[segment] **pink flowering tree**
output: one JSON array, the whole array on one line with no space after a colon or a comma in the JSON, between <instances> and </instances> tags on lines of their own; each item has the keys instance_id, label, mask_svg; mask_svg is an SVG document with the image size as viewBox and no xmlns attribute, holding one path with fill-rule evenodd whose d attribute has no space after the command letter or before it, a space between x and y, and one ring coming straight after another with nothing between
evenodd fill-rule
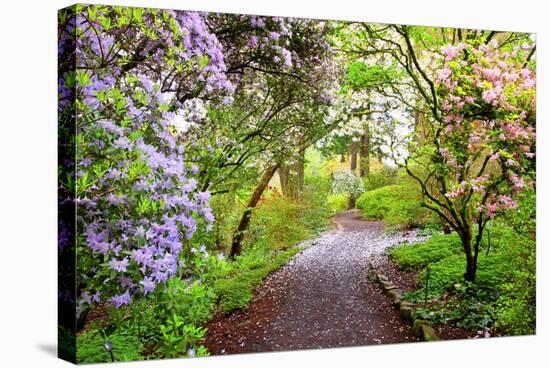
<instances>
[{"instance_id":1,"label":"pink flowering tree","mask_svg":"<svg viewBox=\"0 0 550 368\"><path fill-rule=\"evenodd\" d=\"M351 57L366 60L369 67L380 64L397 73L391 80L374 78L366 87L373 93L400 104L414 116L415 131L408 141L388 133L393 159L418 181L423 193L423 205L439 215L444 228L448 226L459 234L467 260L465 280L475 281L478 255L485 227L489 221L505 211L515 207L515 196L528 186L534 185L535 159L535 87L534 62L535 47L529 34L448 28L429 28L403 25L354 24L355 31L343 48Z\"/></svg>"},{"instance_id":2,"label":"pink flowering tree","mask_svg":"<svg viewBox=\"0 0 550 368\"><path fill-rule=\"evenodd\" d=\"M409 144L409 157L404 160L404 165L408 173L418 181L424 194L424 206L434 211L460 236L467 261L465 276L466 281L475 281L479 250L485 227L489 221L503 212L516 207L515 196L529 186L534 185L535 153L535 74L528 60L530 48L517 46L508 50L500 48L496 41L476 46L465 43L442 46L437 76L434 82L438 115L426 117L421 144Z\"/></svg>"}]
</instances>

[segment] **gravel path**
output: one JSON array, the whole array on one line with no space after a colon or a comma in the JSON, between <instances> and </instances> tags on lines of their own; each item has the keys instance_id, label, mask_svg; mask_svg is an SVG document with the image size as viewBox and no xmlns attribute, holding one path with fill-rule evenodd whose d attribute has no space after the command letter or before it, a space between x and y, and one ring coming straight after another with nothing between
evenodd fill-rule
<instances>
[{"instance_id":1,"label":"gravel path","mask_svg":"<svg viewBox=\"0 0 550 368\"><path fill-rule=\"evenodd\" d=\"M337 229L323 234L318 238L302 243L303 250L281 269L271 274L257 290L247 311L233 313L227 316L219 316L208 324L207 347L212 354L218 354L322 348L417 341L411 332L409 325L400 320L398 311L392 307L390 301L367 277L370 262L378 262L385 248L398 242L421 240L416 234L399 234L392 236L383 236L383 223L361 220L357 211L347 211L334 217Z\"/></svg>"}]
</instances>

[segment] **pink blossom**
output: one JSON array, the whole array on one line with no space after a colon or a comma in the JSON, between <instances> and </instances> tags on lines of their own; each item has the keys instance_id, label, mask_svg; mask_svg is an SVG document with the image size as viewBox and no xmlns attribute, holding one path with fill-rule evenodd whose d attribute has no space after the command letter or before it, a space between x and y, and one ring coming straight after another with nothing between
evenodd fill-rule
<instances>
[{"instance_id":1,"label":"pink blossom","mask_svg":"<svg viewBox=\"0 0 550 368\"><path fill-rule=\"evenodd\" d=\"M494 68L487 68L483 69L483 75L485 79L491 82L492 82L496 81L499 77L501 72L497 67L492 67Z\"/></svg>"},{"instance_id":2,"label":"pink blossom","mask_svg":"<svg viewBox=\"0 0 550 368\"><path fill-rule=\"evenodd\" d=\"M531 75L531 70L526 68L522 68L524 69L521 69L520 73L523 78L529 78Z\"/></svg>"},{"instance_id":3,"label":"pink blossom","mask_svg":"<svg viewBox=\"0 0 550 368\"><path fill-rule=\"evenodd\" d=\"M523 120L524 119L525 119L527 114L525 110L522 110L519 116L519 119Z\"/></svg>"},{"instance_id":4,"label":"pink blossom","mask_svg":"<svg viewBox=\"0 0 550 368\"><path fill-rule=\"evenodd\" d=\"M524 89L528 89L532 88L535 84L535 81L533 79L529 78L527 79L525 79L520 85L520 87Z\"/></svg>"},{"instance_id":5,"label":"pink blossom","mask_svg":"<svg viewBox=\"0 0 550 368\"><path fill-rule=\"evenodd\" d=\"M495 216L496 212L499 208L497 204L495 203L490 203L492 204L487 204L485 207L487 216L490 218L492 218Z\"/></svg>"},{"instance_id":6,"label":"pink blossom","mask_svg":"<svg viewBox=\"0 0 550 368\"><path fill-rule=\"evenodd\" d=\"M481 137L477 135L472 135L471 137L470 135L469 141L472 145L473 144L477 143L481 141Z\"/></svg>"},{"instance_id":7,"label":"pink blossom","mask_svg":"<svg viewBox=\"0 0 550 368\"><path fill-rule=\"evenodd\" d=\"M498 96L495 90L496 89L491 89L483 91L482 96L483 99L488 103L492 103Z\"/></svg>"},{"instance_id":8,"label":"pink blossom","mask_svg":"<svg viewBox=\"0 0 550 368\"><path fill-rule=\"evenodd\" d=\"M451 133L455 128L455 126L451 124L448 124L445 129L446 134L447 133Z\"/></svg>"},{"instance_id":9,"label":"pink blossom","mask_svg":"<svg viewBox=\"0 0 550 368\"><path fill-rule=\"evenodd\" d=\"M448 149L446 148L441 148L440 147L439 152L441 155L443 157L447 159L450 157L450 153Z\"/></svg>"},{"instance_id":10,"label":"pink blossom","mask_svg":"<svg viewBox=\"0 0 550 368\"><path fill-rule=\"evenodd\" d=\"M512 82L518 79L519 78L519 74L516 72L505 72L503 75L503 76L506 81L512 81Z\"/></svg>"},{"instance_id":11,"label":"pink blossom","mask_svg":"<svg viewBox=\"0 0 550 368\"><path fill-rule=\"evenodd\" d=\"M438 80L442 81L448 79L450 76L452 72L451 68L445 67L440 72L438 76Z\"/></svg>"},{"instance_id":12,"label":"pink blossom","mask_svg":"<svg viewBox=\"0 0 550 368\"><path fill-rule=\"evenodd\" d=\"M499 196L498 197L498 204L504 209L512 209L517 207L517 203L510 197L505 195L501 195Z\"/></svg>"},{"instance_id":13,"label":"pink blossom","mask_svg":"<svg viewBox=\"0 0 550 368\"><path fill-rule=\"evenodd\" d=\"M450 98L452 102L457 103L461 101L461 98L458 96L454 95L450 95L449 98Z\"/></svg>"},{"instance_id":14,"label":"pink blossom","mask_svg":"<svg viewBox=\"0 0 550 368\"><path fill-rule=\"evenodd\" d=\"M445 61L450 61L457 57L461 50L464 49L465 45L463 44L458 44L457 46L449 45L447 45L441 48L441 50L445 55Z\"/></svg>"},{"instance_id":15,"label":"pink blossom","mask_svg":"<svg viewBox=\"0 0 550 368\"><path fill-rule=\"evenodd\" d=\"M450 198L456 198L461 195L464 194L464 187L460 187L452 191L445 193L445 197Z\"/></svg>"},{"instance_id":16,"label":"pink blossom","mask_svg":"<svg viewBox=\"0 0 550 368\"><path fill-rule=\"evenodd\" d=\"M523 189L525 185L524 180L515 173L510 173L509 178L513 185L514 190L518 190L518 191Z\"/></svg>"}]
</instances>

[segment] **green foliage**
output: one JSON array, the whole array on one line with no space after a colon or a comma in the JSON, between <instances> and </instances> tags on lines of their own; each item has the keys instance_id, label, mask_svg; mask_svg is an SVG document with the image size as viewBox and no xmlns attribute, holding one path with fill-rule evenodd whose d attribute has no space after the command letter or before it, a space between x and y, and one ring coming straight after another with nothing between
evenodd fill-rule
<instances>
[{"instance_id":1,"label":"green foliage","mask_svg":"<svg viewBox=\"0 0 550 368\"><path fill-rule=\"evenodd\" d=\"M168 281L166 289L157 295L157 314L160 320L167 320L171 318L175 315L181 318L184 323L196 324L208 320L212 315L215 298L214 292L206 286L197 281L190 285L179 278L173 278Z\"/></svg>"},{"instance_id":2,"label":"green foliage","mask_svg":"<svg viewBox=\"0 0 550 368\"><path fill-rule=\"evenodd\" d=\"M180 316L173 314L170 319L167 320L166 324L161 325L160 329L162 336L162 344L159 349L159 351L164 357L171 358L181 356L185 353L190 354L189 349L193 349L196 344L205 337L206 329L201 327L186 323L185 319Z\"/></svg>"},{"instance_id":3,"label":"green foliage","mask_svg":"<svg viewBox=\"0 0 550 368\"><path fill-rule=\"evenodd\" d=\"M411 245L405 244L394 247L390 249L389 254L402 269L419 269L429 264L457 254L463 254L461 241L457 234L453 233L448 235L434 235L425 242Z\"/></svg>"},{"instance_id":4,"label":"green foliage","mask_svg":"<svg viewBox=\"0 0 550 368\"><path fill-rule=\"evenodd\" d=\"M251 227L252 236L256 238L251 241L260 241L266 244L269 249L284 249L308 237L310 232L304 225L302 221L307 210L305 204L282 197L274 197L262 204L255 212Z\"/></svg>"},{"instance_id":5,"label":"green foliage","mask_svg":"<svg viewBox=\"0 0 550 368\"><path fill-rule=\"evenodd\" d=\"M390 249L389 254L401 268L422 269L418 275L418 289L405 295L407 300L419 303L425 303L426 264L430 267L428 306L416 309L418 317L434 323L442 323L451 322L460 327L477 330L496 327L500 332L515 335L535 333L536 300L535 295L535 207L534 193L527 192L520 197L518 210L509 213L506 218L493 221L487 228L478 259L478 269L475 283L469 284L463 281L465 259L459 238L456 234L444 235L434 235L424 243L412 245L401 245ZM440 300L433 305L432 300Z\"/></svg>"},{"instance_id":6,"label":"green foliage","mask_svg":"<svg viewBox=\"0 0 550 368\"><path fill-rule=\"evenodd\" d=\"M278 195L273 195L265 200L256 210L252 219L250 232L247 242L251 244L260 243L265 244L268 249L285 249L301 241L316 235L321 231L327 228L329 213L328 208L318 203L312 203L314 199L305 198L301 201L292 200ZM307 184L304 198L307 194Z\"/></svg>"},{"instance_id":7,"label":"green foliage","mask_svg":"<svg viewBox=\"0 0 550 368\"><path fill-rule=\"evenodd\" d=\"M399 184L401 185L390 185L366 192L359 197L356 204L358 208L362 210L363 217L369 220L382 220L392 227L403 226L412 227L425 225L433 221L433 214L428 210L421 206L421 199L420 192L412 185Z\"/></svg>"},{"instance_id":8,"label":"green foliage","mask_svg":"<svg viewBox=\"0 0 550 368\"><path fill-rule=\"evenodd\" d=\"M104 346L107 341L112 344L112 351L115 361L120 362L124 361L141 360L145 358L142 354L143 346L139 339L126 331L118 331L105 338L97 331L90 331L77 336L77 361L79 364L86 363L91 363L112 362L110 355L105 349Z\"/></svg>"},{"instance_id":9,"label":"green foliage","mask_svg":"<svg viewBox=\"0 0 550 368\"><path fill-rule=\"evenodd\" d=\"M493 325L496 319L496 315L492 306L497 297L494 293L487 289L478 287L472 284L461 284L456 287L456 294L450 299L442 303L430 305L416 309L416 313L417 317L436 324L449 322L453 322L456 326L472 330L478 330L487 328Z\"/></svg>"},{"instance_id":10,"label":"green foliage","mask_svg":"<svg viewBox=\"0 0 550 368\"><path fill-rule=\"evenodd\" d=\"M327 196L326 200L332 214L333 214L345 211L348 209L348 200L347 195L343 194L331 194Z\"/></svg>"},{"instance_id":11,"label":"green foliage","mask_svg":"<svg viewBox=\"0 0 550 368\"><path fill-rule=\"evenodd\" d=\"M431 272L429 285L433 293L441 295L445 291L450 289L456 284L460 284L464 282L464 271L466 268L466 260L464 254L455 254L430 264ZM504 255L499 253L489 254L490 255L480 254L478 260L478 269L475 284L487 288L496 289L507 279L507 275L510 267L510 260ZM419 280L424 280L426 271L424 270L419 273Z\"/></svg>"},{"instance_id":12,"label":"green foliage","mask_svg":"<svg viewBox=\"0 0 550 368\"><path fill-rule=\"evenodd\" d=\"M371 172L365 177L365 187L367 191L371 191L385 186L393 185L397 184L398 180L398 174L396 169L387 166L383 166L381 170L377 171Z\"/></svg>"},{"instance_id":13,"label":"green foliage","mask_svg":"<svg viewBox=\"0 0 550 368\"><path fill-rule=\"evenodd\" d=\"M509 277L503 284L501 288L502 294L495 308L498 318L496 322L497 327L504 332L515 335L535 334L536 324L536 203L535 192L529 191L521 195L518 202L518 210L510 211L500 225L501 237L501 243L497 246L511 259L511 266L509 272Z\"/></svg>"},{"instance_id":14,"label":"green foliage","mask_svg":"<svg viewBox=\"0 0 550 368\"><path fill-rule=\"evenodd\" d=\"M268 274L284 265L294 255L300 250L293 248L277 253L267 251L264 247L257 246L246 250L241 256L237 257L236 266L231 276L225 279L221 279L214 284L215 291L219 298L219 305L222 311L229 313L234 310L246 308L252 297L253 290L263 281Z\"/></svg>"},{"instance_id":15,"label":"green foliage","mask_svg":"<svg viewBox=\"0 0 550 368\"><path fill-rule=\"evenodd\" d=\"M368 65L364 62L360 61L356 61L349 66L348 73L348 79L347 84L354 89L362 89L377 86L389 86L398 81L405 75L395 68L382 66L381 64Z\"/></svg>"},{"instance_id":16,"label":"green foliage","mask_svg":"<svg viewBox=\"0 0 550 368\"><path fill-rule=\"evenodd\" d=\"M209 320L212 316L216 301L216 296L209 282L221 276L221 274L211 275L220 271L219 264L224 263L221 259L218 265L211 265L211 269L199 268L204 271L203 280L207 283L202 283L200 278L193 278L192 282L178 278L169 279L165 288L156 290L151 298L137 300L131 304L129 310L110 308L110 321L116 332L123 331L129 335L139 337L141 345L153 347L151 354L155 357L181 357L189 355L192 350L194 356L208 353L199 345L206 331L201 325ZM205 263L213 264L215 256L196 256L195 263L202 258ZM225 267L222 272L228 272Z\"/></svg>"}]
</instances>

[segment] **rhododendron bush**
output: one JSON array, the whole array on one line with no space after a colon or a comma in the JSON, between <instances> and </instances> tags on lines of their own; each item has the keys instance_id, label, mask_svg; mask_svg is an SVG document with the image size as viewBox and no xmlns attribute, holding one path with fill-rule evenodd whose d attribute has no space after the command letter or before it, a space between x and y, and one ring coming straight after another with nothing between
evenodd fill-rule
<instances>
[{"instance_id":1,"label":"rhododendron bush","mask_svg":"<svg viewBox=\"0 0 550 368\"><path fill-rule=\"evenodd\" d=\"M476 263L482 237L487 223L499 213L516 207L515 195L534 184L535 128L535 73L525 62L527 52L516 46L511 51L502 51L496 42L476 46L463 44L442 46L443 60L436 82L441 112L440 118L432 120L426 139L429 143L422 147L411 147L410 151L419 163L431 162L431 167L423 173L410 169L411 173L423 183L427 206L437 212L448 225L460 234L468 260L466 278L472 281L475 277Z\"/></svg>"},{"instance_id":2,"label":"rhododendron bush","mask_svg":"<svg viewBox=\"0 0 550 368\"><path fill-rule=\"evenodd\" d=\"M205 124L207 104L231 97L234 87L227 77L221 46L215 35L209 32L202 15L198 13L110 7L85 6L77 8L76 14L66 14L65 23L61 22L61 37L76 36L75 65L66 64L59 81L60 109L74 109L76 128L76 182L66 184L74 186L77 214L78 300L77 313L92 303L107 301L117 307L128 305L134 296L149 294L183 268L183 251L199 226L210 228L215 218L209 205L210 192L198 189L198 166L188 160L183 143L191 137L187 134L193 126ZM61 42L59 50L61 61L72 49Z\"/></svg>"},{"instance_id":3,"label":"rhododendron bush","mask_svg":"<svg viewBox=\"0 0 550 368\"><path fill-rule=\"evenodd\" d=\"M482 222L494 217L498 211L515 207L516 203L512 198L530 184L533 175L532 164L535 154L535 75L531 69L524 66L525 56L518 45L510 52L500 52L495 42L475 48L463 44L441 48L445 55L444 66L439 75L441 104L444 115L441 136L437 142L437 153L451 179L444 197L459 201L470 200L472 210L478 211Z\"/></svg>"},{"instance_id":4,"label":"rhododendron bush","mask_svg":"<svg viewBox=\"0 0 550 368\"><path fill-rule=\"evenodd\" d=\"M533 56L535 49L529 34L512 34L500 37L499 33L473 30L429 29L423 27L396 25L352 25L357 32L347 35L343 46L351 53L362 58L353 68L353 88L369 92L374 96L401 106L402 114L397 121L387 133L392 159L418 181L423 191L424 205L439 215L443 224L460 234L467 260L466 280L473 281L476 273L477 257L487 223L503 212L516 207L516 194L535 184L535 76ZM398 130L406 130L411 125L414 131L407 137L399 137ZM414 124L405 123L412 114ZM394 83L387 83L390 73Z\"/></svg>"}]
</instances>

